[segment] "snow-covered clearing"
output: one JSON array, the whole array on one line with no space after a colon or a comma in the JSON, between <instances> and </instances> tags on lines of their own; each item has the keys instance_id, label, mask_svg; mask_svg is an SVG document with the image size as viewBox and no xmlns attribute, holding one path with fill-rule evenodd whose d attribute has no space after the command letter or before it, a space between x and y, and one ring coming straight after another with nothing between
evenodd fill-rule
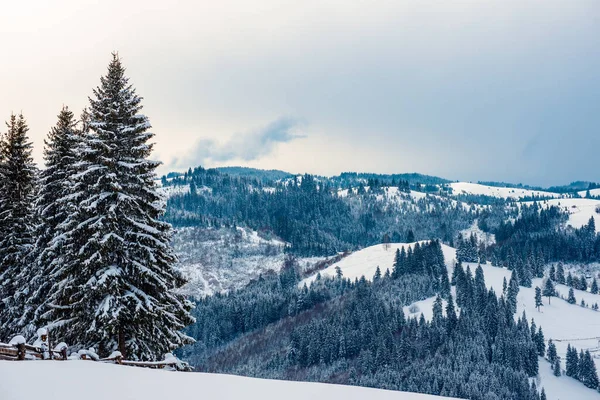
<instances>
[{"instance_id":1,"label":"snow-covered clearing","mask_svg":"<svg viewBox=\"0 0 600 400\"><path fill-rule=\"evenodd\" d=\"M600 188L596 188L598 189L593 189L589 190L590 195L593 196L600 196ZM583 190L585 191L579 191L578 193L581 197L585 197L587 194L587 190Z\"/></svg>"},{"instance_id":2,"label":"snow-covered clearing","mask_svg":"<svg viewBox=\"0 0 600 400\"><path fill-rule=\"evenodd\" d=\"M31 400L46 399L79 400L83 398L87 400L156 400L193 398L212 399L226 399L297 400L303 399L322 400L358 400L362 399L383 400L441 400L450 398L427 395L348 386L326 384L269 380L217 374L172 372L114 365L88 361L0 361L0 397L4 400Z\"/></svg>"},{"instance_id":3,"label":"snow-covered clearing","mask_svg":"<svg viewBox=\"0 0 600 400\"><path fill-rule=\"evenodd\" d=\"M353 280L356 278L360 278L364 275L366 279L371 280L379 265L382 273L385 273L386 269L392 270L396 250L403 247L407 250L415 245L415 243L391 243L387 246L383 244L374 245L353 253L344 258L338 262L320 271L321 277L335 277L336 273L336 267L340 267L344 277ZM442 244L442 249L446 262L449 267L454 263L455 257L455 249ZM302 280L299 284L300 287L306 283L308 285L316 279L317 273ZM421 245L428 241L420 241Z\"/></svg>"},{"instance_id":4,"label":"snow-covered clearing","mask_svg":"<svg viewBox=\"0 0 600 400\"><path fill-rule=\"evenodd\" d=\"M453 194L465 194L482 195L501 198L507 198L520 199L524 197L530 197L534 196L539 197L550 197L557 198L562 196L556 193L534 190L515 188L489 186L467 182L456 182L448 184L453 190Z\"/></svg>"}]
</instances>

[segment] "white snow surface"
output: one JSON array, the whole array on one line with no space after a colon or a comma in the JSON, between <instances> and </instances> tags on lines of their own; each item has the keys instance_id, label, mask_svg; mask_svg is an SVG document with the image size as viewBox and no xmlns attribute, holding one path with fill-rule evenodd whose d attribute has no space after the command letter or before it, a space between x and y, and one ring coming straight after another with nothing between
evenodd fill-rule
<instances>
[{"instance_id":1,"label":"white snow surface","mask_svg":"<svg viewBox=\"0 0 600 400\"><path fill-rule=\"evenodd\" d=\"M593 189L589 190L591 196L600 196L600 188L596 188L598 189ZM579 191L578 193L581 197L585 197L587 194L587 190L583 190L585 191Z\"/></svg>"},{"instance_id":2,"label":"white snow surface","mask_svg":"<svg viewBox=\"0 0 600 400\"><path fill-rule=\"evenodd\" d=\"M0 393L3 400L31 400L46 399L79 400L83 398L87 400L157 400L194 398L199 397L205 399L225 399L296 400L360 400L364 399L377 400L442 400L451 398L428 395L340 385L260 379L218 374L172 372L87 361L0 361Z\"/></svg>"},{"instance_id":3,"label":"white snow surface","mask_svg":"<svg viewBox=\"0 0 600 400\"><path fill-rule=\"evenodd\" d=\"M456 182L448 184L453 190L453 194L465 194L482 195L501 198L507 198L520 199L524 197L529 197L533 196L542 197L550 197L557 198L562 196L557 193L535 190L523 189L519 188L499 187L490 186L467 182Z\"/></svg>"},{"instance_id":4,"label":"white snow surface","mask_svg":"<svg viewBox=\"0 0 600 400\"><path fill-rule=\"evenodd\" d=\"M340 267L344 277L353 280L356 278L360 279L364 275L367 280L372 280L378 265L383 275L387 269L392 270L396 249L414 247L415 243L390 243L388 248L382 244L371 246L355 252L335 263L320 271L321 277L335 277L336 273L336 267ZM442 248L447 266L453 265L455 258L455 249L442 244ZM317 277L317 272L298 283L301 288L305 283L309 286ZM421 241L420 244L424 244L429 241Z\"/></svg>"}]
</instances>

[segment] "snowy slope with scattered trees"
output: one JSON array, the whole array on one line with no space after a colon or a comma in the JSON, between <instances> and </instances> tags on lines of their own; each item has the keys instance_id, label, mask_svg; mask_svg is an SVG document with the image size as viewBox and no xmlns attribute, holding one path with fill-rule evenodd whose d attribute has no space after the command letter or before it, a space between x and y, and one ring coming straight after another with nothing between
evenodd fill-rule
<instances>
[{"instance_id":1,"label":"snowy slope with scattered trees","mask_svg":"<svg viewBox=\"0 0 600 400\"><path fill-rule=\"evenodd\" d=\"M574 228L580 228L588 223L591 217L598 220L600 217L600 200L595 199L577 198L563 198L561 199L551 199L538 202L539 205L544 208L548 208L554 206L558 207L566 213L568 214L568 220L566 224ZM595 227L596 232L600 232L600 219ZM526 202L522 204L532 205L532 202Z\"/></svg>"},{"instance_id":2,"label":"snowy slope with scattered trees","mask_svg":"<svg viewBox=\"0 0 600 400\"><path fill-rule=\"evenodd\" d=\"M324 278L328 277L332 278L336 276L338 267L342 273L344 278L348 278L352 280L361 278L363 276L370 280L375 274L378 266L383 275L388 268L392 272L396 251L403 248L407 251L415 246L416 242L411 243L391 243L372 246L352 253L342 259L338 262L330 265L326 268L302 280L298 286L309 285L316 280L318 275ZM452 265L455 259L455 250L446 245L442 244L442 249L448 266ZM420 241L421 245L427 243L427 241Z\"/></svg>"},{"instance_id":3,"label":"snowy slope with scattered trees","mask_svg":"<svg viewBox=\"0 0 600 400\"><path fill-rule=\"evenodd\" d=\"M561 197L561 195L556 193L536 190L517 188L503 187L489 186L475 183L465 182L456 182L448 184L453 189L453 194L466 194L481 195L502 198L506 199L510 198L517 199L528 197L554 198Z\"/></svg>"},{"instance_id":4,"label":"snowy slope with scattered trees","mask_svg":"<svg viewBox=\"0 0 600 400\"><path fill-rule=\"evenodd\" d=\"M363 399L384 400L442 400L451 398L428 395L339 385L248 378L239 376L216 374L170 372L85 361L51 362L16 362L0 361L0 392L3 400L33 400L46 399L79 400L83 397L87 400L130 399L151 400L180 399L199 397L206 399L243 399L279 400L283 398L290 400L359 400Z\"/></svg>"}]
</instances>

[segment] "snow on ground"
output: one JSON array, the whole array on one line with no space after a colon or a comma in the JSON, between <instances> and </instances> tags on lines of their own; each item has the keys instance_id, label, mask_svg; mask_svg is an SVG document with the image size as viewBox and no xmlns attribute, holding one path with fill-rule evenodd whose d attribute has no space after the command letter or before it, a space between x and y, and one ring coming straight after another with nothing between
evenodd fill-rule
<instances>
[{"instance_id":1,"label":"snow on ground","mask_svg":"<svg viewBox=\"0 0 600 400\"><path fill-rule=\"evenodd\" d=\"M0 395L3 400L31 400L46 399L79 400L83 398L87 400L156 400L193 398L214 399L228 399L293 400L309 399L318 400L358 400L362 399L383 400L442 400L451 398L403 392L390 391L360 387L327 384L258 379L230 375L174 372L122 366L89 361L0 361Z\"/></svg>"},{"instance_id":2,"label":"snow on ground","mask_svg":"<svg viewBox=\"0 0 600 400\"><path fill-rule=\"evenodd\" d=\"M596 188L598 189L593 189L589 190L591 196L600 196L600 188ZM578 192L578 193L581 197L585 197L587 194L587 190L586 190Z\"/></svg>"},{"instance_id":3,"label":"snow on ground","mask_svg":"<svg viewBox=\"0 0 600 400\"><path fill-rule=\"evenodd\" d=\"M600 232L600 214L596 212L596 207L600 207L600 200L575 198L565 198L563 199L556 199L546 200L538 202L539 205L545 208L553 206L558 206L569 214L569 218L566 224L578 229L588 223L589 219L593 216L596 221L596 232ZM521 204L531 205L534 202L525 202Z\"/></svg>"},{"instance_id":4,"label":"snow on ground","mask_svg":"<svg viewBox=\"0 0 600 400\"><path fill-rule=\"evenodd\" d=\"M378 266L379 266L383 275L388 268L392 271L395 254L396 250L403 247L407 250L415 245L415 243L392 243L387 247L383 244L371 246L353 253L344 258L338 262L320 271L321 277L334 277L336 274L336 267L339 266L345 278L355 279L360 278L364 275L366 279L371 280ZM442 249L447 265L450 266L454 263L455 255L455 249L442 244ZM306 283L308 285L316 279L317 273L302 280L299 284L300 287ZM420 244L427 243L427 241L421 241Z\"/></svg>"},{"instance_id":5,"label":"snow on ground","mask_svg":"<svg viewBox=\"0 0 600 400\"><path fill-rule=\"evenodd\" d=\"M564 375L560 377L554 377L550 362L542 358L539 358L539 374L536 380L536 386L539 388L543 387L547 395L547 400L569 400L573 399L580 400L597 400L600 398L600 394L596 391L584 387L582 383L574 379Z\"/></svg>"},{"instance_id":6,"label":"snow on ground","mask_svg":"<svg viewBox=\"0 0 600 400\"><path fill-rule=\"evenodd\" d=\"M465 194L482 195L501 198L507 198L520 199L524 197L530 197L534 196L541 197L550 197L557 198L561 196L560 194L536 190L502 187L496 187L466 182L455 182L448 185L453 188L453 194Z\"/></svg>"}]
</instances>

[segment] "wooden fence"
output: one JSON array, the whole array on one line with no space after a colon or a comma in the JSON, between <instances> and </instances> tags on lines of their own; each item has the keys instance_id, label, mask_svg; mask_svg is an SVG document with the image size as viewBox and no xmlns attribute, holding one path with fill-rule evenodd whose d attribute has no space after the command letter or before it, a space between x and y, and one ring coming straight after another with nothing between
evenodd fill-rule
<instances>
[{"instance_id":1,"label":"wooden fence","mask_svg":"<svg viewBox=\"0 0 600 400\"><path fill-rule=\"evenodd\" d=\"M0 360L20 361L31 360L69 360L66 346L59 350L45 350L41 348L24 343L14 344L10 344L0 343ZM181 361L174 357L168 358L163 361L147 362L126 360L119 354L106 358L98 358L89 354L89 352L84 352L78 355L80 360L85 360L131 366L159 369L167 368L179 371L192 371L191 367L186 363Z\"/></svg>"}]
</instances>

